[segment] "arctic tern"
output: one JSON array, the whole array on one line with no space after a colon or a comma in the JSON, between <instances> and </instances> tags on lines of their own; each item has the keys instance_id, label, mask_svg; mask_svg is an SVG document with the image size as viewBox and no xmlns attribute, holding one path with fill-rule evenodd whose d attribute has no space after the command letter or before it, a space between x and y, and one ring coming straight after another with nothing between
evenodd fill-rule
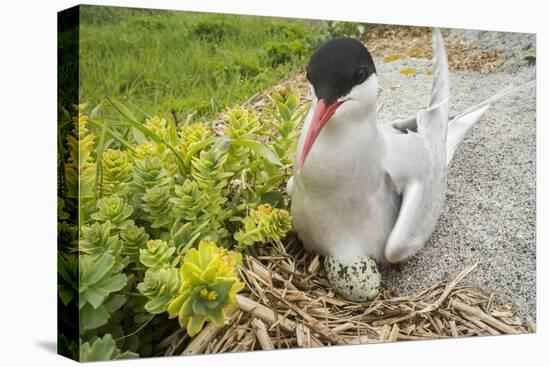
<instances>
[{"instance_id":1,"label":"arctic tern","mask_svg":"<svg viewBox=\"0 0 550 367\"><path fill-rule=\"evenodd\" d=\"M362 256L370 256L383 265L399 264L422 248L433 231L442 210L447 184L447 167L458 145L493 102L533 84L534 80L519 86L507 88L497 95L455 116L449 117L449 75L446 51L440 31L433 28L433 83L428 107L412 113L412 118L387 124L378 124L376 115L378 82L375 65L367 48L356 39L338 38L328 41L313 54L306 69L311 88L312 106L306 117L298 146L293 176L288 182L287 190L291 198L291 212L295 230L307 249L349 263Z\"/></svg>"}]
</instances>

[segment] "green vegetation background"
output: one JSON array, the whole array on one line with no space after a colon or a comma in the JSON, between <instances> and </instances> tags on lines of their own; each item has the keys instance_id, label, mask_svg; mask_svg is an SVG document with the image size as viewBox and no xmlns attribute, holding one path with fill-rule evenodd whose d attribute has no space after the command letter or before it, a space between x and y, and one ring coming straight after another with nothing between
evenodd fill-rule
<instances>
[{"instance_id":1,"label":"green vegetation background","mask_svg":"<svg viewBox=\"0 0 550 367\"><path fill-rule=\"evenodd\" d=\"M255 93L274 85L301 69L312 51L332 34L330 22L295 20L278 18L122 8L81 6L81 42L80 55L81 69L80 100L96 106L107 97L112 97L126 103L130 102L150 114L165 114L173 109L179 116L210 117L230 106L244 102Z\"/></svg>"}]
</instances>

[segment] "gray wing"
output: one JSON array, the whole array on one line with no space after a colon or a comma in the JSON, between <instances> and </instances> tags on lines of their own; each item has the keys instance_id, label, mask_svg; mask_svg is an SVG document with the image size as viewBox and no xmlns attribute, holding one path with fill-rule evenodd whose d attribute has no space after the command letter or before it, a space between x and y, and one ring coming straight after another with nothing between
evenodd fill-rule
<instances>
[{"instance_id":1,"label":"gray wing","mask_svg":"<svg viewBox=\"0 0 550 367\"><path fill-rule=\"evenodd\" d=\"M385 254L386 260L393 263L402 261L415 253L421 248L432 233L442 208L446 189L446 140L448 121L448 97L449 83L447 58L441 34L438 29L433 29L434 64L434 77L429 105L427 109L419 111L415 119L418 128L416 133L402 134L391 134L387 136L388 148L388 156L386 164L386 168L397 189L402 195L402 202L398 218L386 243Z\"/></svg>"}]
</instances>

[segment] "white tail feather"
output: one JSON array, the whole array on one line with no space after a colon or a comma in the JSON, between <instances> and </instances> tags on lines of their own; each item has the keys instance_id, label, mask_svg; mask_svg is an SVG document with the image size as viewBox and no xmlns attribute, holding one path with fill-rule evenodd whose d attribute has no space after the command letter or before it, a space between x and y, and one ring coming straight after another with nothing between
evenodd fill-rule
<instances>
[{"instance_id":1,"label":"white tail feather","mask_svg":"<svg viewBox=\"0 0 550 367\"><path fill-rule=\"evenodd\" d=\"M467 114L453 120L447 131L447 140L446 144L447 158L447 164L448 166L453 156L456 149L465 136L480 119L485 112L490 106L490 103L474 110Z\"/></svg>"},{"instance_id":2,"label":"white tail feather","mask_svg":"<svg viewBox=\"0 0 550 367\"><path fill-rule=\"evenodd\" d=\"M491 104L503 98L513 94L523 89L535 85L535 79L519 86L509 86L499 93L476 105L454 116L448 126L446 147L447 151L447 165L449 164L457 147L471 129L481 118Z\"/></svg>"}]
</instances>

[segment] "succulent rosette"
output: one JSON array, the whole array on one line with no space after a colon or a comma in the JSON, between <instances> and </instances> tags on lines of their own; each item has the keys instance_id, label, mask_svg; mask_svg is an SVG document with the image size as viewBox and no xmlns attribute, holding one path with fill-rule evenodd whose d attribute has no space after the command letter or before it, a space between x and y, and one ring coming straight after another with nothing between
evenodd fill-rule
<instances>
[{"instance_id":1,"label":"succulent rosette","mask_svg":"<svg viewBox=\"0 0 550 367\"><path fill-rule=\"evenodd\" d=\"M233 305L235 301L235 294L244 287L238 276L237 267L241 262L240 254L219 247L214 243L202 241L196 249L192 249L185 255L180 271L182 282L180 293L168 306L167 310L171 318L178 317L180 325L185 328L190 336L196 335L202 328L206 321L213 321L216 325L223 326L225 318L225 309Z\"/></svg>"},{"instance_id":2,"label":"succulent rosette","mask_svg":"<svg viewBox=\"0 0 550 367\"><path fill-rule=\"evenodd\" d=\"M97 203L97 212L91 215L92 219L102 222L110 221L113 228L120 229L124 229L129 227L135 223L131 218L133 211L133 207L127 204L123 198L117 195L112 195L101 199Z\"/></svg>"}]
</instances>

